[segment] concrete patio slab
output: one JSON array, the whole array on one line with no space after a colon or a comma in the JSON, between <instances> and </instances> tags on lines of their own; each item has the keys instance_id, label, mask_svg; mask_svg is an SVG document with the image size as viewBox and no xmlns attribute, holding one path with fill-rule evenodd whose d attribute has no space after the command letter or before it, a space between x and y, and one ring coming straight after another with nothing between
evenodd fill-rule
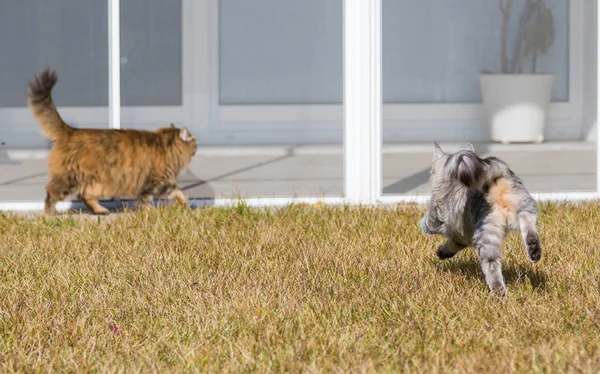
<instances>
[{"instance_id":1,"label":"concrete patio slab","mask_svg":"<svg viewBox=\"0 0 600 374\"><path fill-rule=\"evenodd\" d=\"M226 148L202 147L188 168L179 177L179 185L190 198L197 198L336 196L343 196L343 150L342 146L310 146L230 147ZM591 192L596 190L596 149L594 143L547 143L539 145L476 144L476 148L481 155L492 154L508 162L512 169L522 177L527 187L533 192ZM3 150L0 154L0 201L43 201L45 197L44 187L48 180L46 161L47 150ZM429 192L427 184L432 148L431 144L384 145L382 160L382 186L384 195L409 194L421 194ZM455 151L461 144L441 144L446 151Z\"/></svg>"}]
</instances>

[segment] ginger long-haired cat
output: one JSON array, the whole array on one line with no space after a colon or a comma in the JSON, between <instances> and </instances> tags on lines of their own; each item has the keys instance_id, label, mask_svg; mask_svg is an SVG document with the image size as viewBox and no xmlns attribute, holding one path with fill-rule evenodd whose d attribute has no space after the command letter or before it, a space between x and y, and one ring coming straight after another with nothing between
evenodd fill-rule
<instances>
[{"instance_id":1,"label":"ginger long-haired cat","mask_svg":"<svg viewBox=\"0 0 600 374\"><path fill-rule=\"evenodd\" d=\"M180 129L171 124L170 127L159 128L154 131L105 129L80 129L71 127L64 122L58 113L51 95L52 90L57 81L57 73L51 69L47 69L36 75L28 84L28 104L42 131L53 143L48 160L50 180L46 187L45 213L52 214L56 212L55 204L72 194L77 194L95 214L107 214L108 210L99 204L100 197L114 197L137 198L139 206L148 206L154 198L166 196L171 200L187 205L187 199L176 184L176 179L181 170L188 166L197 149L197 143L186 127Z\"/></svg>"}]
</instances>

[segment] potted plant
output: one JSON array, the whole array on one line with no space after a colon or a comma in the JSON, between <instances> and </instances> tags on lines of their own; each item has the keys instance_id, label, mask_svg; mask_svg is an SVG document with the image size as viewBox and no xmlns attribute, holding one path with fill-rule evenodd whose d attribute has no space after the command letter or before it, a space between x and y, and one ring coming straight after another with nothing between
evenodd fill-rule
<instances>
[{"instance_id":1,"label":"potted plant","mask_svg":"<svg viewBox=\"0 0 600 374\"><path fill-rule=\"evenodd\" d=\"M538 54L546 54L554 42L555 36L553 15L544 0L525 0L525 5L519 19L519 27L513 51L512 59L509 59L507 46L510 15L513 0L499 0L502 18L501 41L501 73L482 72L479 76L482 98L492 140L504 143L515 142L542 142L544 138L544 130L555 77L553 74L541 74L536 71L538 58ZM531 63L529 73L524 72L527 62Z\"/></svg>"}]
</instances>

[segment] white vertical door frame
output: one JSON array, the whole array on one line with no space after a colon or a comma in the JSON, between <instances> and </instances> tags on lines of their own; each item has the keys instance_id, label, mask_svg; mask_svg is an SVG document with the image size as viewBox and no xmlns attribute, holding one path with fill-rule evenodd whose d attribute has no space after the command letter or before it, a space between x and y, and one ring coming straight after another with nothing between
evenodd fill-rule
<instances>
[{"instance_id":1,"label":"white vertical door frame","mask_svg":"<svg viewBox=\"0 0 600 374\"><path fill-rule=\"evenodd\" d=\"M108 49L109 63L108 73L109 77L108 81L109 87L109 127L112 129L120 129L121 125L121 109L120 86L120 62L121 58L120 53L120 0L108 0Z\"/></svg>"},{"instance_id":2,"label":"white vertical door frame","mask_svg":"<svg viewBox=\"0 0 600 374\"><path fill-rule=\"evenodd\" d=\"M381 193L381 114L382 110L381 89L381 0L344 0L344 147L344 196L350 203L365 204L375 204Z\"/></svg>"}]
</instances>

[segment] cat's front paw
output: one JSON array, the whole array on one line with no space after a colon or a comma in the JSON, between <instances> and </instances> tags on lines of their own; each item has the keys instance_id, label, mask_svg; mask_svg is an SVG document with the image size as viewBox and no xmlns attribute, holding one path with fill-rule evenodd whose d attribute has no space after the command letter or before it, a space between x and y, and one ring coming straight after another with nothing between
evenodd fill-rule
<instances>
[{"instance_id":1,"label":"cat's front paw","mask_svg":"<svg viewBox=\"0 0 600 374\"><path fill-rule=\"evenodd\" d=\"M457 252L456 250L452 248L452 249L448 246L447 242L445 242L438 246L436 253L439 259L443 260L451 258L455 256Z\"/></svg>"},{"instance_id":2,"label":"cat's front paw","mask_svg":"<svg viewBox=\"0 0 600 374\"><path fill-rule=\"evenodd\" d=\"M435 228L431 225L429 220L425 217L421 219L419 223L420 229L423 233L427 235L431 235L440 234L439 228L435 227Z\"/></svg>"}]
</instances>

